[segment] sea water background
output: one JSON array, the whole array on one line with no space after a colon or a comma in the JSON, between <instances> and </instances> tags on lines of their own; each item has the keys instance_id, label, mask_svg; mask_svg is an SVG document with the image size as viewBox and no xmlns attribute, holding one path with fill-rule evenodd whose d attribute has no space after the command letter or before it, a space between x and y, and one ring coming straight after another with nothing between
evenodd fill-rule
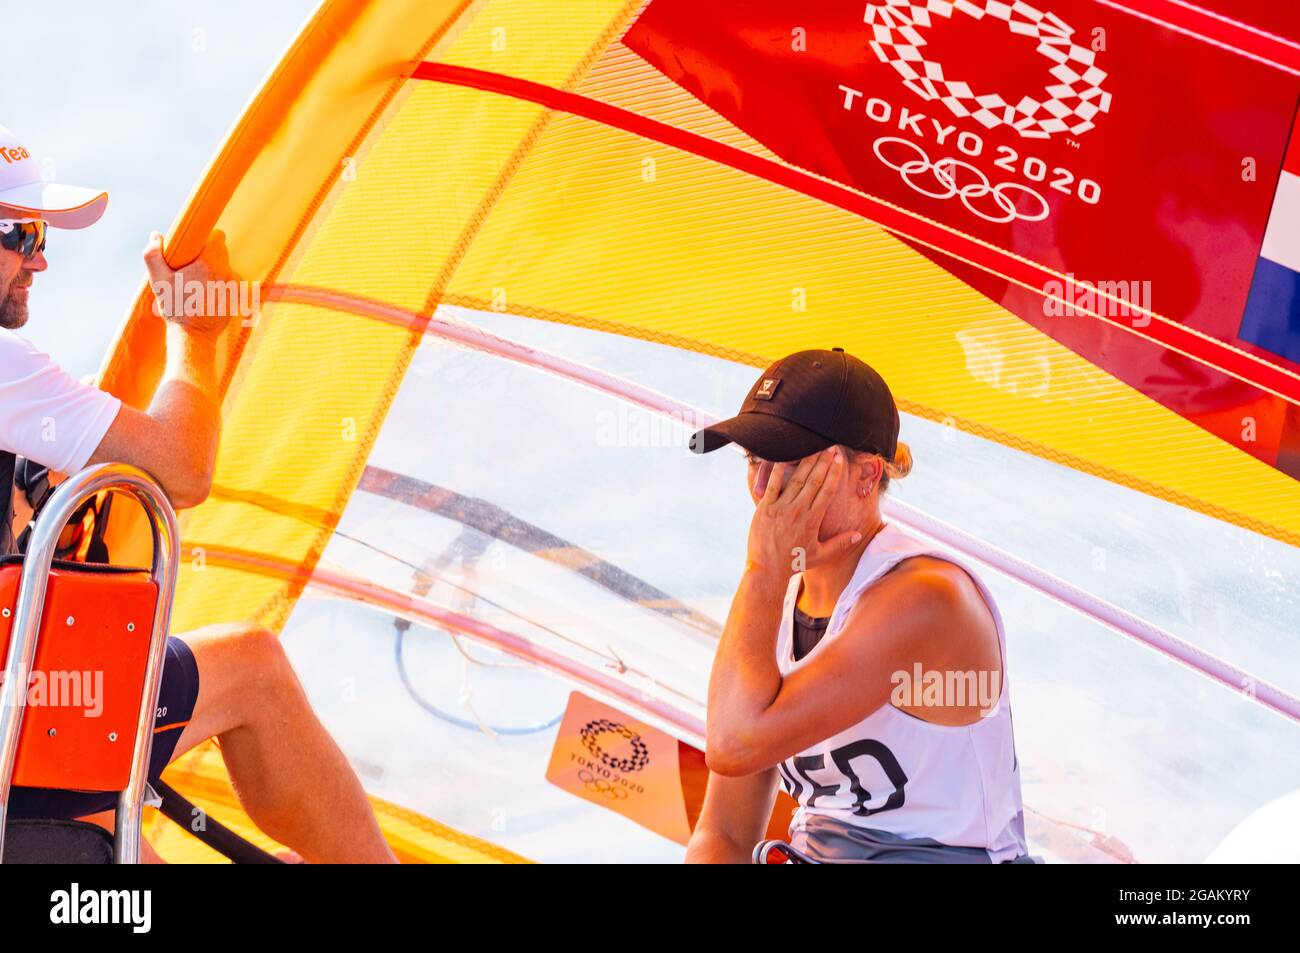
<instances>
[{"instance_id":1,"label":"sea water background","mask_svg":"<svg viewBox=\"0 0 1300 953\"><path fill-rule=\"evenodd\" d=\"M0 33L33 54L31 67L7 71L0 116L65 180L109 189L110 211L94 229L51 235L49 269L35 284L28 335L79 377L94 373L144 275L138 254L152 228L167 228L233 122L315 5L307 0L133 3L129 16L105 3L54 1L0 12ZM432 342L423 347L371 460L481 498L561 535L720 619L739 571L747 508L736 460L723 453L700 461L625 407L582 388ZM1027 800L1032 809L1117 836L1143 859L1201 859L1242 816L1300 785L1295 726L1174 663L998 577L991 580L1004 613ZM429 712L512 727L548 724L573 686L476 649L471 662L443 633L416 628L397 658L392 619L315 597L303 600L285 640L324 717L375 792L458 827L543 859L675 859L681 849L543 783L553 730L496 740ZM1264 678L1300 694L1300 551L1011 450L909 417L903 433L917 451L917 473L895 489L900 498L1089 589ZM587 582L498 547L482 565L448 569L461 594L434 590L452 602L470 588L517 613L646 667L684 694L700 699L711 652L646 614L593 591ZM721 415L737 405L754 371L698 355L511 317L448 310L449 315L601 367ZM326 558L350 571L400 587L410 586L408 563L452 546L460 528L357 495ZM361 684L365 715L337 689L349 677ZM473 596L461 608L489 611Z\"/></svg>"}]
</instances>

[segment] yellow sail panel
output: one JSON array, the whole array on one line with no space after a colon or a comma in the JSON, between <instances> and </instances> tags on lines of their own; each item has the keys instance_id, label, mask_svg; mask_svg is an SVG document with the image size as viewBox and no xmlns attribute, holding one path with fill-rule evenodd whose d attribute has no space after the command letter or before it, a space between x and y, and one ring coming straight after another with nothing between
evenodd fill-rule
<instances>
[{"instance_id":1,"label":"yellow sail panel","mask_svg":"<svg viewBox=\"0 0 1300 953\"><path fill-rule=\"evenodd\" d=\"M363 322L331 310L284 302L267 306L244 351L245 368L274 368L270 373L245 373L227 395L222 442L211 500L186 516L184 534L188 547L173 618L178 631L233 618L250 618L278 628L291 605L284 597L286 584L293 593L304 581L226 571L207 557L206 545L222 544L255 553L275 553L294 564L313 564L366 460L368 449L411 353L411 332L380 322Z\"/></svg>"},{"instance_id":2,"label":"yellow sail panel","mask_svg":"<svg viewBox=\"0 0 1300 953\"><path fill-rule=\"evenodd\" d=\"M537 106L512 100L489 102L473 91L416 88L355 168L355 178L342 184L326 212L315 219L313 234L281 279L287 283L360 296L426 315L437 305L439 287L464 252L482 212L484 198L496 184L503 166L544 110ZM468 120L478 131L474 137L432 135L429 130L459 128Z\"/></svg>"}]
</instances>

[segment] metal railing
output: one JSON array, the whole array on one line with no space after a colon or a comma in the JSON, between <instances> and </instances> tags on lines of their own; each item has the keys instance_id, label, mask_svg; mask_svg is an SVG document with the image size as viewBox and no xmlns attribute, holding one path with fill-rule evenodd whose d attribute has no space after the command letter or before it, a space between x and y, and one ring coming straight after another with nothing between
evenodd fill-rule
<instances>
[{"instance_id":1,"label":"metal railing","mask_svg":"<svg viewBox=\"0 0 1300 953\"><path fill-rule=\"evenodd\" d=\"M142 470L123 464L98 464L70 477L59 485L36 519L24 560L10 642L0 692L0 857L3 849L11 785L26 702L28 683L36 652L48 581L62 529L82 503L104 490L129 494L140 503L149 519L153 545L151 575L158 592L140 709L135 733L132 766L127 787L119 793L115 817L114 861L121 864L139 863L143 803L152 744L155 713L178 570L178 534L174 510L160 487Z\"/></svg>"}]
</instances>

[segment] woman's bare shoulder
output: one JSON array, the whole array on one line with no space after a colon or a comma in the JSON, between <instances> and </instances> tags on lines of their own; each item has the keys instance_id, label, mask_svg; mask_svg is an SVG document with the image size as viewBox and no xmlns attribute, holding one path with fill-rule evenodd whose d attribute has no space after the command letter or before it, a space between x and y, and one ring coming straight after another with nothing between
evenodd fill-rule
<instances>
[{"instance_id":1,"label":"woman's bare shoulder","mask_svg":"<svg viewBox=\"0 0 1300 953\"><path fill-rule=\"evenodd\" d=\"M939 557L921 555L909 558L899 563L879 582L880 593L896 612L903 611L913 615L938 653L953 660L966 659L972 662L993 665L1000 664L1000 650L993 615L978 586L969 573L957 564Z\"/></svg>"}]
</instances>

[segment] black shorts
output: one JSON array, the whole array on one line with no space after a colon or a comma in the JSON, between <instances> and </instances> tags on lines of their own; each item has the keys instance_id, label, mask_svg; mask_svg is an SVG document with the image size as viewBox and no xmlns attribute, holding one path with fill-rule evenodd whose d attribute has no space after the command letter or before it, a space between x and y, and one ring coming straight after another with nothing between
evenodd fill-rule
<instances>
[{"instance_id":1,"label":"black shorts","mask_svg":"<svg viewBox=\"0 0 1300 953\"><path fill-rule=\"evenodd\" d=\"M156 781L170 761L183 730L191 719L199 690L199 674L196 662L190 648L178 638L168 637L154 729L148 778L151 782ZM50 818L71 819L114 809L119 796L114 792L82 792L20 787L14 786L10 793L9 816L17 818Z\"/></svg>"}]
</instances>

